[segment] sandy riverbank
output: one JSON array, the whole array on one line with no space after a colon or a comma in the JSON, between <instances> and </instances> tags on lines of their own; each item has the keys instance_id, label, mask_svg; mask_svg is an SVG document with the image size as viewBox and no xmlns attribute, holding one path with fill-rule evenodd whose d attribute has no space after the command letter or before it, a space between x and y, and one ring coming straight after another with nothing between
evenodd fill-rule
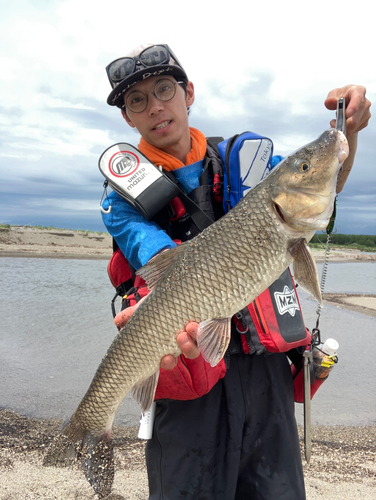
<instances>
[{"instance_id":1,"label":"sandy riverbank","mask_svg":"<svg viewBox=\"0 0 376 500\"><path fill-rule=\"evenodd\" d=\"M42 499L71 500L75 499L92 500L96 498L78 466L73 469L44 468L41 463L44 451L51 439L58 431L62 422L58 420L43 420L27 418L6 410L0 410L0 500L37 500ZM338 500L374 500L376 496L376 426L368 427L320 427L313 427L312 457L309 465L303 460L308 500L312 500L332 498ZM116 470L113 491L107 500L147 500L148 492L144 456L144 441L137 440L137 428L115 427L114 431L115 457Z\"/></svg>"},{"instance_id":2,"label":"sandy riverbank","mask_svg":"<svg viewBox=\"0 0 376 500\"><path fill-rule=\"evenodd\" d=\"M57 258L82 259L109 259L112 254L112 237L107 233L99 233L80 231L53 229L37 229L30 227L15 227L13 226L9 229L0 229L0 256L7 257Z\"/></svg>"}]
</instances>

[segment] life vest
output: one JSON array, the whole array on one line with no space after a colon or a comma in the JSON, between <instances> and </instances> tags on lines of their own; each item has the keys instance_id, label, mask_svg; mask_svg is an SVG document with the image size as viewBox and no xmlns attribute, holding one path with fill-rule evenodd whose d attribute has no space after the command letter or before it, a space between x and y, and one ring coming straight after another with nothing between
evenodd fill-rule
<instances>
[{"instance_id":1,"label":"life vest","mask_svg":"<svg viewBox=\"0 0 376 500\"><path fill-rule=\"evenodd\" d=\"M266 176L273 167L272 159L273 145L269 138L248 132L225 141L220 138L209 138L203 172L200 177L200 185L189 194L189 198L213 221L219 219L228 209L233 207L244 195L250 189ZM287 352L296 347L305 346L310 343L310 335L305 327L295 286L290 271L286 270L274 283L250 304L234 316L234 324L240 335L244 352L260 354L267 352ZM115 251L108 267L109 277L117 292L111 304L115 316L114 302L118 295L123 297L122 308L135 304L147 291L145 283L141 283L139 277L135 278L134 271L115 243ZM186 241L197 235L200 231L190 215L182 199L178 196L152 218L173 240ZM167 174L175 182L173 174Z\"/></svg>"},{"instance_id":2,"label":"life vest","mask_svg":"<svg viewBox=\"0 0 376 500\"><path fill-rule=\"evenodd\" d=\"M222 206L223 194L223 169L221 159L216 145L224 139L218 137L214 137L207 140L207 151L204 160L203 171L199 179L199 186L191 191L183 200L181 196L175 197L167 206L153 217L153 221L170 236L173 240L177 239L183 242L191 239L202 231L206 227L224 215L224 211ZM192 216L192 211L196 206L208 219L203 225L199 225ZM179 183L172 172L165 172L165 174L183 190ZM188 207L186 202L192 202L192 206Z\"/></svg>"}]
</instances>

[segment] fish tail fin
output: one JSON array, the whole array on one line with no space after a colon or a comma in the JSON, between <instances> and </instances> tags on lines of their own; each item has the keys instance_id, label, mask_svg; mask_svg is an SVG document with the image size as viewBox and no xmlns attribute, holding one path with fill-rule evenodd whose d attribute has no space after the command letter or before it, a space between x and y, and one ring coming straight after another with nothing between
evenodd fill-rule
<instances>
[{"instance_id":1,"label":"fish tail fin","mask_svg":"<svg viewBox=\"0 0 376 500\"><path fill-rule=\"evenodd\" d=\"M90 433L85 436L82 453L82 466L86 477L99 498L104 498L111 493L111 489L115 473L113 455L113 448L111 438L106 434L99 436L93 433Z\"/></svg>"},{"instance_id":2,"label":"fish tail fin","mask_svg":"<svg viewBox=\"0 0 376 500\"><path fill-rule=\"evenodd\" d=\"M56 436L48 448L44 457L43 464L44 466L67 467L71 466L79 457L81 453L83 444L87 431L81 427L73 415L69 422L64 427L60 433Z\"/></svg>"},{"instance_id":3,"label":"fish tail fin","mask_svg":"<svg viewBox=\"0 0 376 500\"><path fill-rule=\"evenodd\" d=\"M110 494L114 476L113 448L110 436L110 432L98 433L89 431L82 427L73 414L69 422L55 438L47 450L43 462L43 466L68 467L80 459L86 478L100 498L104 498Z\"/></svg>"}]
</instances>

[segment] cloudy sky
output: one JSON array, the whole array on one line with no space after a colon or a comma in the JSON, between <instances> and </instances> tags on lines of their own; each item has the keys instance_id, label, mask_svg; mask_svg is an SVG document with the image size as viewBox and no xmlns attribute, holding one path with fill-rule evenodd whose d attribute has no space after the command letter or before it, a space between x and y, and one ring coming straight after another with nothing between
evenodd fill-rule
<instances>
[{"instance_id":1,"label":"cloudy sky","mask_svg":"<svg viewBox=\"0 0 376 500\"><path fill-rule=\"evenodd\" d=\"M323 102L331 89L352 83L365 85L371 102L376 101L375 26L369 0L332 2L318 0L314 2L284 1L245 2L241 0L204 2L196 0L184 3L170 2L112 0L93 2L86 0L14 0L0 5L0 59L1 63L0 138L0 223L39 225L105 231L99 211L103 180L98 168L98 158L106 148L117 142L138 143L139 136L127 126L118 109L105 104L110 88L105 71L107 64L142 43L168 43L178 57L196 88L196 100L191 113L191 125L210 135L229 136L247 130L266 135L273 140L275 153L285 155L316 138L327 128L335 114L324 107ZM338 201L337 232L376 234L376 174L375 155L376 119L372 119L368 128L361 132L356 164L348 182Z\"/></svg>"}]
</instances>

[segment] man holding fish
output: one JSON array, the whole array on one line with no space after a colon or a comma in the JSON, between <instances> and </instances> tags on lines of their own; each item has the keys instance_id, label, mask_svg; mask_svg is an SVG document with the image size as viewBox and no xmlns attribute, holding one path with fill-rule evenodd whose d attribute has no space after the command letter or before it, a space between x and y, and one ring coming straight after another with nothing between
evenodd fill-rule
<instances>
[{"instance_id":1,"label":"man holding fish","mask_svg":"<svg viewBox=\"0 0 376 500\"><path fill-rule=\"evenodd\" d=\"M101 499L110 492L113 472L111 454L107 449L113 417L118 405L131 387L143 410L147 410L154 398L157 403L153 434L145 449L151 499L211 499L304 500L305 492L297 429L294 414L294 390L289 362L284 349L268 349L262 343L262 326L274 321L279 335L297 329L291 351L297 355L308 342L299 307L294 302L294 311L283 315L284 326L268 304L275 281L283 273L284 285L295 298L295 290L286 269L294 259L294 274L299 283L320 300L316 276L306 270L307 260L311 263L307 243L317 229L325 228L331 213L335 191L341 191L354 162L358 132L368 125L370 104L362 86L351 85L330 91L324 104L333 111L340 96L346 99L347 139L338 131L326 132L318 139L292 155L225 215L219 188L223 180L222 159L201 131L189 127L188 112L195 99L194 87L177 58L166 44L138 48L108 65L107 72L112 88L107 102L120 108L124 120L142 136L138 149L170 178L174 178L184 194L171 201L149 221L115 191L102 202L103 221L133 270L142 269L134 284L136 291L127 298L127 307L115 317L116 326L123 327L102 363L86 396L63 433L64 439L48 455L47 464L63 463L58 457L59 448L68 455L67 440L82 441L105 458L97 463L89 456L83 469ZM132 347L124 347L138 324L141 332L135 338L142 347L132 354L133 358L147 350L148 316L157 331L150 336L164 335L164 329L173 331L172 340L165 339L153 347L160 370L155 371L156 362L115 391L108 387L108 372L114 370L113 380L120 379L128 364L118 370L109 365L119 352L125 358ZM203 231L185 205L187 195L210 219L219 221ZM236 240L253 231L254 235L244 242L233 241L234 247L218 249L215 243ZM102 394L117 403L103 402L103 417L96 419ZM246 260L248 253L256 256L256 263ZM143 366L149 363L146 357L137 362ZM318 195L310 192L316 182ZM247 207L251 196L257 201ZM100 448L98 442L90 434L99 436ZM246 307L255 298L254 307ZM271 169L276 161L270 157Z\"/></svg>"}]
</instances>

